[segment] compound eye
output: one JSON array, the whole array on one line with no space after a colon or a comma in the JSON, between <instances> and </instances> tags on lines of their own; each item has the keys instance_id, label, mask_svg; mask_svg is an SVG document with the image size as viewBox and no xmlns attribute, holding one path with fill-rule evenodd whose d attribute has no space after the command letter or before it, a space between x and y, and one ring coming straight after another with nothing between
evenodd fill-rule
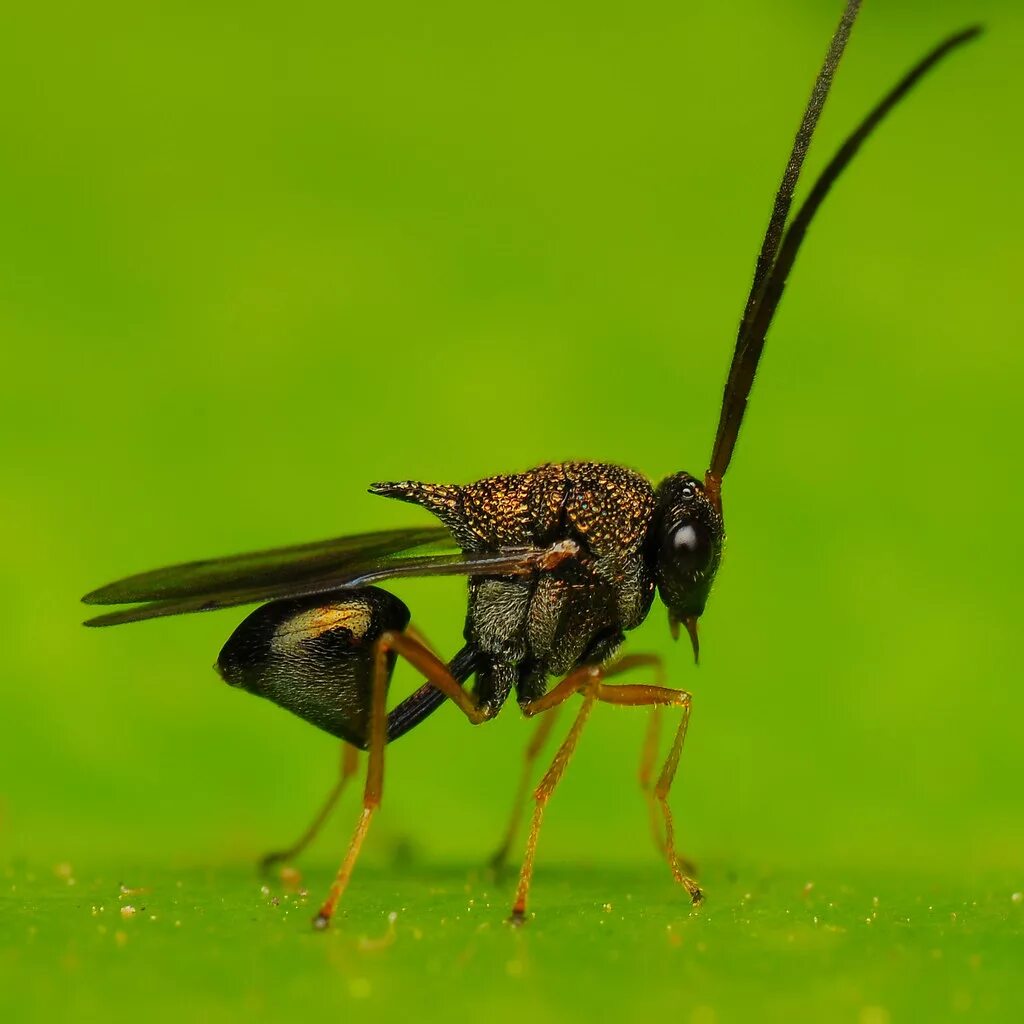
<instances>
[{"instance_id":1,"label":"compound eye","mask_svg":"<svg viewBox=\"0 0 1024 1024\"><path fill-rule=\"evenodd\" d=\"M712 544L709 530L702 523L690 521L677 524L669 532L666 554L675 570L686 572L699 572L704 570L710 562Z\"/></svg>"}]
</instances>

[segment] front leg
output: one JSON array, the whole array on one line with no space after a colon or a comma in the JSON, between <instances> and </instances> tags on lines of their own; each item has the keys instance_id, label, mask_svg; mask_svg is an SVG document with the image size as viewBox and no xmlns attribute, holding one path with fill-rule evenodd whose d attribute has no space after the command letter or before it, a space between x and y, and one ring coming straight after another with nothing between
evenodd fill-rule
<instances>
[{"instance_id":1,"label":"front leg","mask_svg":"<svg viewBox=\"0 0 1024 1024\"><path fill-rule=\"evenodd\" d=\"M550 711L578 692L583 696L584 702L566 738L534 793L535 807L510 923L521 924L525 921L527 903L540 829L547 804L565 770L595 702L624 706L659 708L665 706L679 707L683 713L672 744L654 790L654 796L662 812L665 829L665 850L676 881L685 888L694 906L702 901L704 895L696 882L682 871L682 859L676 854L674 824L668 798L676 772L689 721L692 698L689 693L663 686L635 684L608 685L605 679L638 666L657 666L658 658L648 655L631 655L607 669L597 666L586 666L575 670L544 696L523 706L523 711L528 717Z\"/></svg>"}]
</instances>

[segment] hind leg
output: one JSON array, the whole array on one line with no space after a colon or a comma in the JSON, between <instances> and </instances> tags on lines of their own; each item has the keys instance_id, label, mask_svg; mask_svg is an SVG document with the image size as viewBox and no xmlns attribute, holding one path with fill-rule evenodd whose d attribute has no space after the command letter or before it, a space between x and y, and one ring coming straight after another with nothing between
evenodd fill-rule
<instances>
[{"instance_id":1,"label":"hind leg","mask_svg":"<svg viewBox=\"0 0 1024 1024\"><path fill-rule=\"evenodd\" d=\"M314 840L333 810L350 780L358 771L358 751L355 747L343 742L338 777L323 804L307 828L294 843L282 850L268 852L261 858L260 867L262 871L267 872L276 865L293 860Z\"/></svg>"},{"instance_id":2,"label":"hind leg","mask_svg":"<svg viewBox=\"0 0 1024 1024\"><path fill-rule=\"evenodd\" d=\"M480 707L473 696L465 691L446 665L420 640L399 632L387 631L376 641L370 709L368 759L361 814L356 824L347 851L326 899L312 924L319 930L328 926L336 908L347 887L372 820L382 801L384 774L384 753L387 737L387 721L386 698L389 675L388 656L391 651L402 657L424 676L428 684L439 690L460 709L473 724L478 724L490 718L490 712Z\"/></svg>"}]
</instances>

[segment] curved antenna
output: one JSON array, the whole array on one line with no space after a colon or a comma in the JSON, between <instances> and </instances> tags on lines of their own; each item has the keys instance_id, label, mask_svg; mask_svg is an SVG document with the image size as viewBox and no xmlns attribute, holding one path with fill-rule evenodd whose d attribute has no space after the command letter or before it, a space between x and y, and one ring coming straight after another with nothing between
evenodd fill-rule
<instances>
[{"instance_id":1,"label":"curved antenna","mask_svg":"<svg viewBox=\"0 0 1024 1024\"><path fill-rule=\"evenodd\" d=\"M943 40L924 57L883 97L845 141L816 181L808 196L774 248L772 242L773 226L778 237L777 217L780 210L788 210L797 179L787 180L801 141L799 132L775 205L741 324L723 397L722 408L709 468L706 475L706 486L715 503L720 505L721 480L730 462L768 329L809 224L834 183L865 141L886 115L929 70L951 51L980 34L982 26L971 26ZM831 59L833 71L842 53L842 44L836 49L836 42L843 34L844 26L856 13L857 2L851 2L847 6L805 114L802 131L813 108L818 108L810 121L812 129L828 91L818 95L818 88ZM771 261L770 266L761 265L766 256ZM795 163L798 171L802 153Z\"/></svg>"},{"instance_id":2,"label":"curved antenna","mask_svg":"<svg viewBox=\"0 0 1024 1024\"><path fill-rule=\"evenodd\" d=\"M802 166L820 115L830 90L834 75L844 51L854 22L859 12L861 0L849 0L843 13L815 82L796 136L774 203L771 216L756 263L754 277L744 310L739 333L743 334L748 325L759 289L775 259Z\"/></svg>"}]
</instances>

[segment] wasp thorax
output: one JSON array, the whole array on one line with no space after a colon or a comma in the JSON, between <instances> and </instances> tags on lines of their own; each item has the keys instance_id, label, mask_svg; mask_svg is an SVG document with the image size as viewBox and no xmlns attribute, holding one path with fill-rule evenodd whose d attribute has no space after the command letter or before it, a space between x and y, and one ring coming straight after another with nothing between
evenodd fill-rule
<instances>
[{"instance_id":1,"label":"wasp thorax","mask_svg":"<svg viewBox=\"0 0 1024 1024\"><path fill-rule=\"evenodd\" d=\"M654 573L661 598L669 609L673 622L693 621L703 613L709 591L720 562L724 536L723 521L700 481L686 473L678 473L663 480L656 490L656 509L651 538L651 551Z\"/></svg>"}]
</instances>

